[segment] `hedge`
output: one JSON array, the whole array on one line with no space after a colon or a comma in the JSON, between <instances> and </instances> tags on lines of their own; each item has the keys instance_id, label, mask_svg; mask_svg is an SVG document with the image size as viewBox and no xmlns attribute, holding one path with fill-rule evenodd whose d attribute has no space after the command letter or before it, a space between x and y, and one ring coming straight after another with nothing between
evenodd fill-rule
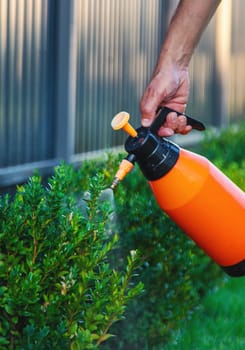
<instances>
[{"instance_id":1,"label":"hedge","mask_svg":"<svg viewBox=\"0 0 245 350\"><path fill-rule=\"evenodd\" d=\"M107 202L101 203L99 197L102 188L103 180L100 175L91 179L86 195L81 191L80 180L72 167L63 165L56 168L54 177L50 179L48 187L44 187L39 176L32 177L28 184L19 187L12 201L6 196L0 200L0 342L0 349L46 350L51 349L96 349L111 336L109 332L111 325L122 317L126 304L142 290L142 282L131 287L129 283L137 264L138 256L136 250L128 255L123 270L117 270L110 265L110 255L118 240L118 236L109 232L106 227L111 210ZM76 196L74 184L78 186Z\"/></svg>"}]
</instances>

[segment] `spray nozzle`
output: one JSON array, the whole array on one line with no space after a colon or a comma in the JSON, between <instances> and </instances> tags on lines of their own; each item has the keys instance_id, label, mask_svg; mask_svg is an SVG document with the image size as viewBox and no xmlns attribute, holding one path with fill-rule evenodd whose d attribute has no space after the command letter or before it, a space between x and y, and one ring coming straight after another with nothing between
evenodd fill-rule
<instances>
[{"instance_id":1,"label":"spray nozzle","mask_svg":"<svg viewBox=\"0 0 245 350\"><path fill-rule=\"evenodd\" d=\"M133 169L135 161L135 157L133 154L129 154L125 159L123 159L119 166L119 168L116 174L110 187L113 191L117 186L132 169Z\"/></svg>"}]
</instances>

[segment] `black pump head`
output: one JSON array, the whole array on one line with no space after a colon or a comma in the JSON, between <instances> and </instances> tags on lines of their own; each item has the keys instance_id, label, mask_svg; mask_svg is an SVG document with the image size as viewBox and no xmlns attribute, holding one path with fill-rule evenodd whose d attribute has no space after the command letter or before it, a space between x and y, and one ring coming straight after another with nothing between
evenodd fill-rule
<instances>
[{"instance_id":1,"label":"black pump head","mask_svg":"<svg viewBox=\"0 0 245 350\"><path fill-rule=\"evenodd\" d=\"M158 130L164 123L169 112L174 112L178 115L183 115L183 114L167 107L162 108L159 108L155 119L150 128L139 127L136 131L128 122L129 118L129 114L125 112L121 112L114 117L112 123L112 127L116 130L123 129L130 135L125 143L125 148L129 155L126 159L133 164L137 161L143 173L148 180L157 180L169 172L178 160L180 150L178 146L172 142L164 138L158 137ZM187 119L187 123L197 130L204 130L205 126L200 122L184 114ZM125 168L123 164L121 171L125 177Z\"/></svg>"},{"instance_id":2,"label":"black pump head","mask_svg":"<svg viewBox=\"0 0 245 350\"><path fill-rule=\"evenodd\" d=\"M166 139L153 134L150 129L142 127L137 130L138 135L134 138L130 137L126 140L125 147L126 151L130 154L134 154L135 158L139 165L143 173L148 180L154 180L158 179L166 174L175 164L179 156L179 148L177 145Z\"/></svg>"}]
</instances>

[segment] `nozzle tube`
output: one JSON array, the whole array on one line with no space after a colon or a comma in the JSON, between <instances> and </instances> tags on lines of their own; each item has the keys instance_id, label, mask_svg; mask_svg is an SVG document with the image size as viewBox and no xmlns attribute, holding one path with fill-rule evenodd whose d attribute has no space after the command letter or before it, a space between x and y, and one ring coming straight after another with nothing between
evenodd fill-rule
<instances>
[{"instance_id":1,"label":"nozzle tube","mask_svg":"<svg viewBox=\"0 0 245 350\"><path fill-rule=\"evenodd\" d=\"M114 178L110 187L110 188L114 190L117 186L132 169L133 169L135 161L135 157L133 154L129 154L125 159L123 159L119 166L119 168Z\"/></svg>"},{"instance_id":2,"label":"nozzle tube","mask_svg":"<svg viewBox=\"0 0 245 350\"><path fill-rule=\"evenodd\" d=\"M117 187L120 182L120 179L119 178L115 176L111 185L110 188L113 190Z\"/></svg>"}]
</instances>

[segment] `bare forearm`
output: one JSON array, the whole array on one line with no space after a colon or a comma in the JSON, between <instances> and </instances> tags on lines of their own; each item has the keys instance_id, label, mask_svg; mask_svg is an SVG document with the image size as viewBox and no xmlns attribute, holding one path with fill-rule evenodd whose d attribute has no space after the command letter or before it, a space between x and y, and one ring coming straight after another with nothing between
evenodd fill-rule
<instances>
[{"instance_id":1,"label":"bare forearm","mask_svg":"<svg viewBox=\"0 0 245 350\"><path fill-rule=\"evenodd\" d=\"M182 113L185 111L186 105L188 100L190 84L189 78L188 67L195 48L198 43L203 32L219 4L222 0L180 0L175 13L171 21L154 71L151 80L146 88L140 103L142 123L143 126L148 127L152 122L156 115L156 111L159 106L167 106ZM191 127L186 125L186 121L169 114L166 122L163 127L159 132L159 136L171 136L174 132L187 133L190 131Z\"/></svg>"},{"instance_id":2,"label":"bare forearm","mask_svg":"<svg viewBox=\"0 0 245 350\"><path fill-rule=\"evenodd\" d=\"M161 60L168 57L177 64L182 67L188 66L194 50L199 41L201 36L209 21L221 1L222 0L180 0L179 4L169 26L166 38L165 38L159 59L158 64L161 64Z\"/></svg>"}]
</instances>

